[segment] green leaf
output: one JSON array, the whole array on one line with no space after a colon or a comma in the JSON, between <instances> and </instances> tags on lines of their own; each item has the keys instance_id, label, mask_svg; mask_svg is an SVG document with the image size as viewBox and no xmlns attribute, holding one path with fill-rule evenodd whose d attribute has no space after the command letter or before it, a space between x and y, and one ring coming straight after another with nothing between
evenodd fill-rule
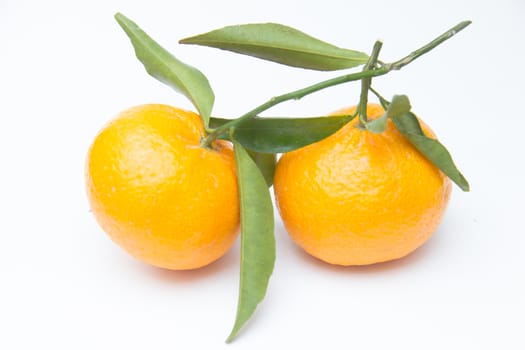
<instances>
[{"instance_id":1,"label":"green leaf","mask_svg":"<svg viewBox=\"0 0 525 350\"><path fill-rule=\"evenodd\" d=\"M457 168L453 161L451 156L447 149L437 140L425 136L417 118L413 113L408 112L396 116L392 119L396 127L421 153L435 165L454 182L464 191L469 191L470 189L468 181L466 179Z\"/></svg>"},{"instance_id":2,"label":"green leaf","mask_svg":"<svg viewBox=\"0 0 525 350\"><path fill-rule=\"evenodd\" d=\"M206 77L197 69L180 61L151 38L135 23L122 14L118 13L114 17L130 39L135 51L137 57L143 64L147 72L156 79L168 85L188 98L198 110L205 126L207 127L214 101L214 94Z\"/></svg>"},{"instance_id":3,"label":"green leaf","mask_svg":"<svg viewBox=\"0 0 525 350\"><path fill-rule=\"evenodd\" d=\"M384 113L381 117L369 121L365 124L365 128L371 132L374 133L381 133L385 131L387 126L388 117L388 113Z\"/></svg>"},{"instance_id":4,"label":"green leaf","mask_svg":"<svg viewBox=\"0 0 525 350\"><path fill-rule=\"evenodd\" d=\"M276 166L276 162L277 158L275 153L264 153L247 150L249 155L258 167L266 182L268 187L271 187L273 184L273 180Z\"/></svg>"},{"instance_id":5,"label":"green leaf","mask_svg":"<svg viewBox=\"0 0 525 350\"><path fill-rule=\"evenodd\" d=\"M411 105L407 96L405 95L395 95L392 100L389 104L386 112L389 118L393 118L398 116L398 115L406 113L410 111L411 109Z\"/></svg>"},{"instance_id":6,"label":"green leaf","mask_svg":"<svg viewBox=\"0 0 525 350\"><path fill-rule=\"evenodd\" d=\"M424 135L424 133L418 120L412 112L407 112L394 116L392 119L398 130L402 132L403 134L407 134Z\"/></svg>"},{"instance_id":7,"label":"green leaf","mask_svg":"<svg viewBox=\"0 0 525 350\"><path fill-rule=\"evenodd\" d=\"M374 133L381 133L385 131L387 127L388 118L394 118L401 114L406 113L410 111L411 107L408 97L405 95L395 95L392 100L388 105L387 109L384 115L379 118L370 121L365 124L365 128L370 131Z\"/></svg>"},{"instance_id":8,"label":"green leaf","mask_svg":"<svg viewBox=\"0 0 525 350\"><path fill-rule=\"evenodd\" d=\"M227 50L291 66L324 71L329 71L350 68L366 63L368 59L368 55L362 52L341 48L322 41L293 28L275 23L262 23L260 24L249 24L229 26L206 33L181 40L180 43L187 44L195 44Z\"/></svg>"},{"instance_id":9,"label":"green leaf","mask_svg":"<svg viewBox=\"0 0 525 350\"><path fill-rule=\"evenodd\" d=\"M245 147L251 150L264 153L282 153L291 151L319 141L331 135L351 120L354 116L340 116L313 117L303 118L283 118L257 117L249 119L236 126L233 132L234 138ZM229 121L226 119L212 118L210 123L211 127L217 127Z\"/></svg>"},{"instance_id":10,"label":"green leaf","mask_svg":"<svg viewBox=\"0 0 525 350\"><path fill-rule=\"evenodd\" d=\"M234 140L234 148L237 171L240 200L241 224L241 258L239 295L236 319L232 330L226 342L231 342L252 315L258 305L264 298L270 277L273 271L276 254L274 231L274 225L273 206L267 185L258 168L244 148Z\"/></svg>"}]
</instances>

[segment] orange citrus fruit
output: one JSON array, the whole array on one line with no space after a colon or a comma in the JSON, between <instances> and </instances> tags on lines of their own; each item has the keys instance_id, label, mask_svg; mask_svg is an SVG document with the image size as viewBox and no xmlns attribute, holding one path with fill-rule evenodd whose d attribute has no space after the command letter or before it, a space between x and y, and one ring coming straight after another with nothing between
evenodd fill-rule
<instances>
[{"instance_id":1,"label":"orange citrus fruit","mask_svg":"<svg viewBox=\"0 0 525 350\"><path fill-rule=\"evenodd\" d=\"M450 197L451 183L448 178L409 143L397 130L389 119L386 131L377 135L359 127L357 117L336 133L321 141L282 155L277 166L274 182L275 197L285 227L294 241L308 253L331 264L344 265L362 265L388 261L405 256L420 246L429 238L439 225ZM384 112L380 105L370 104L366 110L370 120L381 116ZM427 126L421 123L427 137L436 137ZM339 111L337 114L351 114L355 112L354 108Z\"/></svg>"},{"instance_id":2,"label":"orange citrus fruit","mask_svg":"<svg viewBox=\"0 0 525 350\"><path fill-rule=\"evenodd\" d=\"M119 245L133 256L149 264L168 269L193 269L209 264L223 255L233 244L237 236L239 223L239 209L236 170L231 145L224 141L215 141L211 148L200 147L200 143L205 133L200 117L194 113L164 105L152 104L134 107L122 112L98 134L88 152L86 168L86 182L88 197L92 211L103 230Z\"/></svg>"}]
</instances>

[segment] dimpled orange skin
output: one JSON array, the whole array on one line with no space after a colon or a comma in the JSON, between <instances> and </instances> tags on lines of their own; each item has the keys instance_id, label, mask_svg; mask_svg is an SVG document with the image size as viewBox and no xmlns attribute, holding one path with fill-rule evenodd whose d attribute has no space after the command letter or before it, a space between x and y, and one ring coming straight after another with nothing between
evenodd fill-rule
<instances>
[{"instance_id":1,"label":"dimpled orange skin","mask_svg":"<svg viewBox=\"0 0 525 350\"><path fill-rule=\"evenodd\" d=\"M88 197L92 211L103 230L119 245L133 256L151 265L174 270L194 269L209 264L223 255L233 244L238 233L239 219L239 208L235 166L232 148L228 142L216 141L211 150L199 146L204 130L200 117L195 113L163 105L142 105L124 111L106 126L97 136L88 152L86 168L86 182Z\"/></svg>"},{"instance_id":2,"label":"dimpled orange skin","mask_svg":"<svg viewBox=\"0 0 525 350\"><path fill-rule=\"evenodd\" d=\"M275 173L274 188L276 200L284 225L293 240L308 253L328 263L340 265L365 265L392 260L405 256L423 244L437 228L442 218L451 193L451 182L445 175L418 152L397 130L390 119L385 133L375 134L358 127L357 117L336 133L319 142L285 154L280 159ZM380 105L369 104L367 110L368 119L376 118L384 114ZM426 136L435 137L430 129L421 122ZM334 114L351 114L355 111L354 107Z\"/></svg>"}]
</instances>

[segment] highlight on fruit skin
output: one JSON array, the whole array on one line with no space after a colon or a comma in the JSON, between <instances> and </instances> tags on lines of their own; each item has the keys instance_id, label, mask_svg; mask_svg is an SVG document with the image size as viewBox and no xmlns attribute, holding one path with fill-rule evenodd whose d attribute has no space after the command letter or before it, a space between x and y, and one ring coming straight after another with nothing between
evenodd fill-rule
<instances>
[{"instance_id":1,"label":"highlight on fruit skin","mask_svg":"<svg viewBox=\"0 0 525 350\"><path fill-rule=\"evenodd\" d=\"M168 269L178 270L193 269L209 264L224 255L234 242L239 232L239 207L235 164L231 145L225 141L215 141L210 148L199 147L204 130L200 117L195 113L160 104L151 104L133 107L122 112L99 132L92 144L87 155L85 177L88 197L91 209L98 223L111 239L134 257L148 264Z\"/></svg>"},{"instance_id":2,"label":"highlight on fruit skin","mask_svg":"<svg viewBox=\"0 0 525 350\"><path fill-rule=\"evenodd\" d=\"M118 13L114 17L130 40L137 58L152 77L185 96L201 115L161 105L139 106L124 112L98 135L89 152L86 169L86 182L91 208L99 223L112 239L134 256L150 264L171 269L191 269L206 265L222 256L235 240L241 215L239 299L235 321L227 342L231 342L251 317L265 295L275 262L274 212L268 187L274 182L275 197L285 226L294 240L309 253L332 264L359 265L391 260L408 254L426 241L439 224L450 195L452 181L464 191L470 190L468 182L455 165L449 152L414 115L406 95L395 95L390 102L371 87L372 79L399 70L446 41L469 25L471 21L462 21L424 45L395 61L383 62L378 59L383 42L376 40L370 55L324 42L298 30L275 23L265 23L230 26L186 39L182 42L219 48L295 67L317 70L337 70L364 65L361 71L332 78L273 97L235 119L212 118L215 94L206 76L195 67L179 60L125 15ZM369 123L363 114L360 128L355 128L356 120L345 126L355 115L353 110L342 111L346 115L329 118L257 118L261 113L285 101L296 100L324 89L353 81L361 81L360 107L367 106L369 92L375 93L388 112ZM373 118L384 112L377 105L370 105L369 115ZM276 153L289 152L283 155L275 172ZM231 140L235 148L235 161L230 144L221 139Z\"/></svg>"},{"instance_id":3,"label":"highlight on fruit skin","mask_svg":"<svg viewBox=\"0 0 525 350\"><path fill-rule=\"evenodd\" d=\"M410 253L427 241L437 228L444 214L451 192L451 181L404 138L389 119L386 131L377 135L358 127L358 117L335 133L322 141L282 155L277 165L274 181L274 187L276 202L285 227L292 239L309 254L328 263L347 266L372 264L400 258ZM371 119L381 116L384 112L380 105L368 104L367 113ZM427 136L434 138L433 132L421 122L424 131ZM355 112L355 107L337 112L337 114L350 114Z\"/></svg>"}]
</instances>

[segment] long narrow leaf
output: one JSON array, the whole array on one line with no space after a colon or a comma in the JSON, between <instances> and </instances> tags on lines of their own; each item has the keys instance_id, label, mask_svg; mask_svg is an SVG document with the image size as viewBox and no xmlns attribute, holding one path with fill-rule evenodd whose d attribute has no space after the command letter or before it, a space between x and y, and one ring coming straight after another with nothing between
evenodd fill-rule
<instances>
[{"instance_id":1,"label":"long narrow leaf","mask_svg":"<svg viewBox=\"0 0 525 350\"><path fill-rule=\"evenodd\" d=\"M368 55L358 51L340 48L310 36L296 29L276 23L259 23L257 24L248 24L224 27L210 32L181 40L180 43L201 45L235 52L291 66L324 71L338 70L357 66L366 63Z\"/></svg>"},{"instance_id":2,"label":"long narrow leaf","mask_svg":"<svg viewBox=\"0 0 525 350\"><path fill-rule=\"evenodd\" d=\"M417 118L413 113L408 112L397 116L392 119L396 127L421 153L435 165L454 182L464 191L469 191L470 187L468 182L458 169L455 164L449 152L439 141L430 138L425 135L424 134Z\"/></svg>"},{"instance_id":3,"label":"long narrow leaf","mask_svg":"<svg viewBox=\"0 0 525 350\"><path fill-rule=\"evenodd\" d=\"M236 126L234 130L234 138L245 147L250 150L265 153L284 153L319 141L329 136L334 133L350 121L354 117L348 116L334 116L303 118L272 118L268 117L260 118L258 117L250 119ZM217 127L228 121L228 119L212 118L210 122L211 127Z\"/></svg>"},{"instance_id":4,"label":"long narrow leaf","mask_svg":"<svg viewBox=\"0 0 525 350\"><path fill-rule=\"evenodd\" d=\"M246 150L238 143L234 141L234 147L240 199L241 221L241 259L239 295L236 319L232 330L226 342L231 342L254 312L257 306L264 298L270 277L273 271L276 254L274 231L274 221L272 201L264 178Z\"/></svg>"},{"instance_id":5,"label":"long narrow leaf","mask_svg":"<svg viewBox=\"0 0 525 350\"><path fill-rule=\"evenodd\" d=\"M149 36L135 23L122 14L118 13L114 17L130 39L135 51L137 57L142 63L149 74L158 80L168 85L188 98L192 102L199 112L205 126L207 127L214 101L214 94L206 77L197 69L178 60L170 53L162 47Z\"/></svg>"}]
</instances>

